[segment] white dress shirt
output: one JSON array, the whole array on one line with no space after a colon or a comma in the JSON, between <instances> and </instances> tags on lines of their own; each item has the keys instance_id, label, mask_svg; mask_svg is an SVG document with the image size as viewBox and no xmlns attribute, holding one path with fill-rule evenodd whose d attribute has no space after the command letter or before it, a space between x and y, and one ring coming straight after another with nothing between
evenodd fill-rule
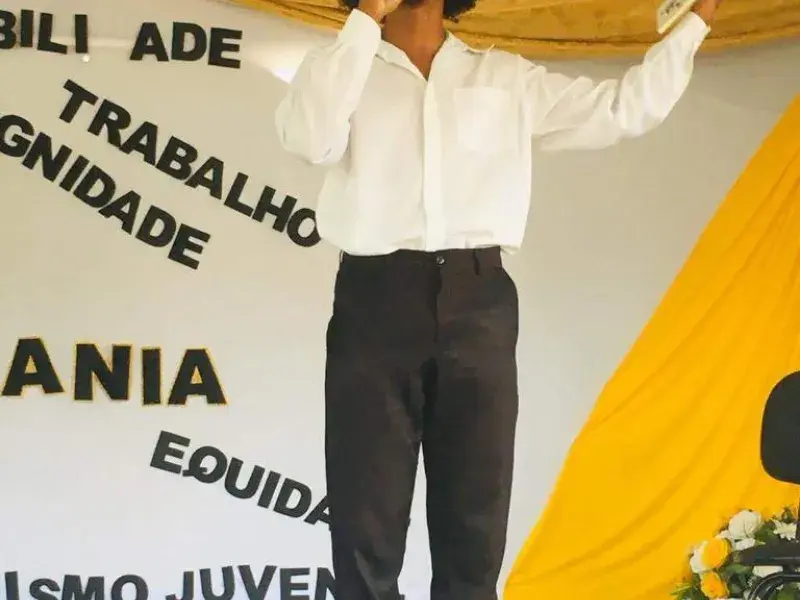
<instances>
[{"instance_id":1,"label":"white dress shirt","mask_svg":"<svg viewBox=\"0 0 800 600\"><path fill-rule=\"evenodd\" d=\"M314 164L329 165L317 205L317 226L322 237L345 252L358 255L386 254L399 249L428 250L498 246L514 253L522 243L530 203L532 139L548 150L601 148L650 131L667 117L689 84L695 55L710 29L700 17L691 12L666 37L648 51L642 63L629 69L621 79L598 82L556 74L515 54L493 50L477 52L450 34L435 57L427 81L402 51L381 39L381 28L372 18L354 9L334 42L308 53L275 114L279 138L284 148Z\"/></svg>"}]
</instances>

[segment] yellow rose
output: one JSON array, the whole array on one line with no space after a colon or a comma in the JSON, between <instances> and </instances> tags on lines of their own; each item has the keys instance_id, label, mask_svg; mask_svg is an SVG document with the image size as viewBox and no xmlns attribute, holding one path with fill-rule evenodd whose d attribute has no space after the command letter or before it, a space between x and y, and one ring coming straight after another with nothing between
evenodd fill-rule
<instances>
[{"instance_id":1,"label":"yellow rose","mask_svg":"<svg viewBox=\"0 0 800 600\"><path fill-rule=\"evenodd\" d=\"M729 542L724 539L714 538L708 542L703 550L702 557L703 564L709 569L715 569L723 565L730 555L731 548Z\"/></svg>"},{"instance_id":2,"label":"yellow rose","mask_svg":"<svg viewBox=\"0 0 800 600\"><path fill-rule=\"evenodd\" d=\"M713 600L725 598L728 596L728 590L726 584L716 572L711 571L701 575L701 590L709 599Z\"/></svg>"}]
</instances>

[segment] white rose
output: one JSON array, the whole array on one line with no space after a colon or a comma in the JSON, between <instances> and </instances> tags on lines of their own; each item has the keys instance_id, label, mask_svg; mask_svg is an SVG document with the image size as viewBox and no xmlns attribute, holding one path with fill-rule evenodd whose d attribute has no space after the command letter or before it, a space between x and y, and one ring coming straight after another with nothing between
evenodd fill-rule
<instances>
[{"instance_id":1,"label":"white rose","mask_svg":"<svg viewBox=\"0 0 800 600\"><path fill-rule=\"evenodd\" d=\"M732 518L729 524L728 531L733 540L737 540L752 537L758 529L763 523L761 515L753 511L746 510L740 512Z\"/></svg>"},{"instance_id":2,"label":"white rose","mask_svg":"<svg viewBox=\"0 0 800 600\"><path fill-rule=\"evenodd\" d=\"M774 521L775 527L775 533L781 538L786 540L795 539L797 530L797 523L787 523L779 521Z\"/></svg>"},{"instance_id":3,"label":"white rose","mask_svg":"<svg viewBox=\"0 0 800 600\"><path fill-rule=\"evenodd\" d=\"M689 562L692 572L696 574L701 574L709 570L704 564L702 558L703 553L708 542L702 542L693 552Z\"/></svg>"},{"instance_id":4,"label":"white rose","mask_svg":"<svg viewBox=\"0 0 800 600\"><path fill-rule=\"evenodd\" d=\"M775 573L781 572L783 568L775 566L755 566L753 570L753 574L759 578L763 578Z\"/></svg>"},{"instance_id":5,"label":"white rose","mask_svg":"<svg viewBox=\"0 0 800 600\"><path fill-rule=\"evenodd\" d=\"M734 550L739 551L754 547L756 544L756 540L753 538L746 538L741 540L736 541L733 546Z\"/></svg>"}]
</instances>

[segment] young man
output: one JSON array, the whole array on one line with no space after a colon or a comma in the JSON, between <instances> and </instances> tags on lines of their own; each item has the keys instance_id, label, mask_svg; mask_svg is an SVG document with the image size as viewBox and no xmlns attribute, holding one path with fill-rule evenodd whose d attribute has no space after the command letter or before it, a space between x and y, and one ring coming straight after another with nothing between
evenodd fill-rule
<instances>
[{"instance_id":1,"label":"young man","mask_svg":"<svg viewBox=\"0 0 800 600\"><path fill-rule=\"evenodd\" d=\"M707 34L719 0L699 0L693 11L620 80L595 83L585 78L571 79L506 52L473 50L445 31L444 22L472 7L475 0L360 0L335 41L308 54L275 115L279 137L287 151L329 168L317 207L318 231L342 252L327 337L326 394L326 470L337 600L396 600L420 446L427 478L427 513L432 563L431 600L495 600L506 537L518 403L516 353L518 314L516 287L502 266L501 251L514 252L521 245L529 205L532 138L545 148L601 148L651 130L665 119L689 83L695 54Z\"/></svg>"}]
</instances>

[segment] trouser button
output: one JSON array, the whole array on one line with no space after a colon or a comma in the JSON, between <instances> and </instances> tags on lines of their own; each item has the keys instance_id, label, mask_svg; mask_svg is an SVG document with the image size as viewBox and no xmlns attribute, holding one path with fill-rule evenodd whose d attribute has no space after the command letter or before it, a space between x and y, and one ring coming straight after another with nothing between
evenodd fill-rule
<instances>
[{"instance_id":1,"label":"trouser button","mask_svg":"<svg viewBox=\"0 0 800 600\"><path fill-rule=\"evenodd\" d=\"M440 255L437 255L436 258L436 262L438 265L442 265L446 262L444 256Z\"/></svg>"}]
</instances>

